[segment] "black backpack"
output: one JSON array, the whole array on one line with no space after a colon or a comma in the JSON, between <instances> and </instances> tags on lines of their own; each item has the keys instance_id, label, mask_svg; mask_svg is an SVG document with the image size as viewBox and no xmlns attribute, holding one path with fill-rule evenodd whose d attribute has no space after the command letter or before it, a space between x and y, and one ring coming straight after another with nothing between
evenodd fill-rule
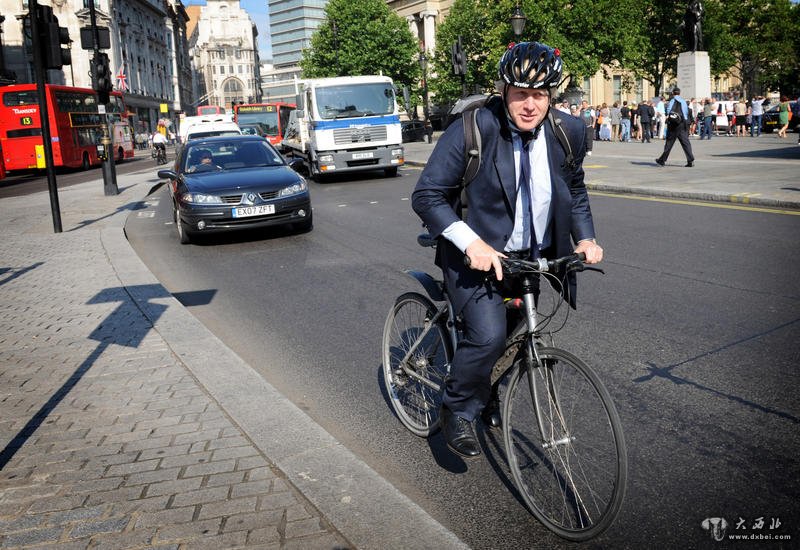
<instances>
[{"instance_id":1,"label":"black backpack","mask_svg":"<svg viewBox=\"0 0 800 550\"><path fill-rule=\"evenodd\" d=\"M672 129L678 128L681 123L684 122L683 109L682 111L681 104L674 98L670 112L667 116L667 123L669 128Z\"/></svg>"},{"instance_id":2,"label":"black backpack","mask_svg":"<svg viewBox=\"0 0 800 550\"><path fill-rule=\"evenodd\" d=\"M490 107L502 100L499 95L492 95L485 99L476 101L466 106L462 112L464 137L465 141L465 153L466 167L462 179L461 205L463 210L467 208L466 188L476 176L480 168L481 162L481 136L477 121L477 110L484 106ZM576 166L573 149L565 132L561 125L560 112L554 116L552 107L548 112L547 118L554 134L557 138L565 153L565 160L564 167L570 170L574 170Z\"/></svg>"}]
</instances>

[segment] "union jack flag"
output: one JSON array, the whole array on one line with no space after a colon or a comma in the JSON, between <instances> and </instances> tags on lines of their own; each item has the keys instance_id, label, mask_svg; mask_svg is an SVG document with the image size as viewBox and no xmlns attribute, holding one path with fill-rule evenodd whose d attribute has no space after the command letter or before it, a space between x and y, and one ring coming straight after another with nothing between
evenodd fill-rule
<instances>
[{"instance_id":1,"label":"union jack flag","mask_svg":"<svg viewBox=\"0 0 800 550\"><path fill-rule=\"evenodd\" d=\"M128 88L127 83L127 78L124 69L124 65L121 65L118 72L116 76L118 90L125 92Z\"/></svg>"}]
</instances>

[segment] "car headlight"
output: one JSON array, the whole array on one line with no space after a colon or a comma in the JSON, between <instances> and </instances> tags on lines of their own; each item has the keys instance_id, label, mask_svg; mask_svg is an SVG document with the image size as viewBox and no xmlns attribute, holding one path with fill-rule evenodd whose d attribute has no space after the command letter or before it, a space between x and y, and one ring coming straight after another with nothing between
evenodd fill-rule
<instances>
[{"instance_id":1,"label":"car headlight","mask_svg":"<svg viewBox=\"0 0 800 550\"><path fill-rule=\"evenodd\" d=\"M222 204L222 199L218 196L214 195L210 195L198 193L190 193L186 192L181 195L181 199L185 202L197 204Z\"/></svg>"},{"instance_id":2,"label":"car headlight","mask_svg":"<svg viewBox=\"0 0 800 550\"><path fill-rule=\"evenodd\" d=\"M307 190L307 184L305 180L301 180L296 183L290 186L283 188L280 192L279 196L284 197L293 195L301 193Z\"/></svg>"}]
</instances>

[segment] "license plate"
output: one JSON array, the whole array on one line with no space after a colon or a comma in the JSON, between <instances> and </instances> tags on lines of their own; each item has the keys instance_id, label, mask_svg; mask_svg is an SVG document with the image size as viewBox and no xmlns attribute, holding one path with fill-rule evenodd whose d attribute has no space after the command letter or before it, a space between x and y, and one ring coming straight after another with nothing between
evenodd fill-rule
<instances>
[{"instance_id":1,"label":"license plate","mask_svg":"<svg viewBox=\"0 0 800 550\"><path fill-rule=\"evenodd\" d=\"M232 209L232 216L235 218L240 218L264 215L275 214L275 206L271 204L267 205L263 205L242 207L237 207Z\"/></svg>"},{"instance_id":2,"label":"license plate","mask_svg":"<svg viewBox=\"0 0 800 550\"><path fill-rule=\"evenodd\" d=\"M362 153L353 153L352 158L355 159L364 159L373 158L373 152L364 152Z\"/></svg>"}]
</instances>

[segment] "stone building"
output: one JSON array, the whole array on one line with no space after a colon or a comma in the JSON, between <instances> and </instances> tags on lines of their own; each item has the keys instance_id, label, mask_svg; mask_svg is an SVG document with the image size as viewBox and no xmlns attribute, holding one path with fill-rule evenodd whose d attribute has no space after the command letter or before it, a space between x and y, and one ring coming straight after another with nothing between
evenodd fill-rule
<instances>
[{"instance_id":1,"label":"stone building","mask_svg":"<svg viewBox=\"0 0 800 550\"><path fill-rule=\"evenodd\" d=\"M216 105L229 110L234 102L256 103L261 101L262 94L261 89L260 62L257 43L258 30L250 17L241 7L238 0L207 0L206 6L189 6L189 45L195 71L193 84L197 105Z\"/></svg>"},{"instance_id":2,"label":"stone building","mask_svg":"<svg viewBox=\"0 0 800 550\"><path fill-rule=\"evenodd\" d=\"M109 29L111 48L104 51L109 57L114 76L115 90L121 91L135 132L153 131L159 118L173 119L192 105L191 69L186 40L186 25L188 18L181 0L95 0L96 25ZM92 51L81 48L80 28L90 26L89 0L53 0L39 2L43 5L51 5L60 25L69 29L72 64L59 70L47 70L47 82L72 86L90 88L92 84ZM17 83L35 82L30 39L23 39L24 19L28 12L27 3L20 0L0 0L0 11L3 15L1 39L5 74L13 73L13 81Z\"/></svg>"}]
</instances>

